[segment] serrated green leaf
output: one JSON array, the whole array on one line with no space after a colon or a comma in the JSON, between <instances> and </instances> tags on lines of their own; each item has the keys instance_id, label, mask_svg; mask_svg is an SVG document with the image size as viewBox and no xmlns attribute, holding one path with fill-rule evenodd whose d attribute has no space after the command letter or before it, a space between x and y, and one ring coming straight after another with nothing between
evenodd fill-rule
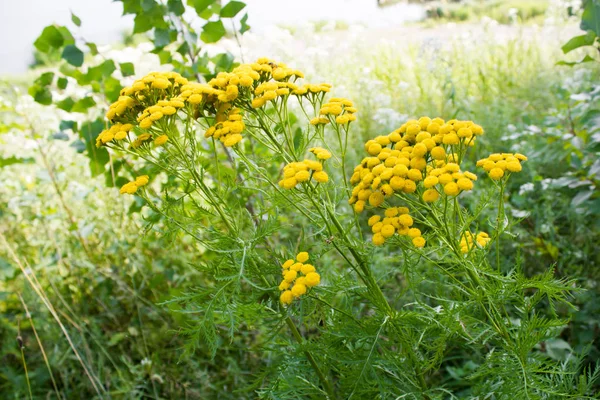
<instances>
[{"instance_id":1,"label":"serrated green leaf","mask_svg":"<svg viewBox=\"0 0 600 400\"><path fill-rule=\"evenodd\" d=\"M119 65L121 72L124 77L131 76L135 74L135 70L134 65L133 63L128 62L126 63L120 63Z\"/></svg>"},{"instance_id":2,"label":"serrated green leaf","mask_svg":"<svg viewBox=\"0 0 600 400\"><path fill-rule=\"evenodd\" d=\"M206 43L213 43L219 40L225 35L226 31L222 21L213 21L209 22L203 26L203 30L201 36L201 40Z\"/></svg>"},{"instance_id":3,"label":"serrated green leaf","mask_svg":"<svg viewBox=\"0 0 600 400\"><path fill-rule=\"evenodd\" d=\"M222 8L220 12L220 16L223 18L232 18L236 16L243 8L245 8L246 4L242 2L233 0L228 3Z\"/></svg>"},{"instance_id":4,"label":"serrated green leaf","mask_svg":"<svg viewBox=\"0 0 600 400\"><path fill-rule=\"evenodd\" d=\"M81 21L79 17L77 16L72 12L71 13L71 19L74 24L78 27L82 26L81 25Z\"/></svg>"},{"instance_id":5,"label":"serrated green leaf","mask_svg":"<svg viewBox=\"0 0 600 400\"><path fill-rule=\"evenodd\" d=\"M84 56L83 52L78 48L74 45L67 45L64 49L62 54L62 58L66 60L70 64L74 66L79 67L83 64Z\"/></svg>"}]
</instances>

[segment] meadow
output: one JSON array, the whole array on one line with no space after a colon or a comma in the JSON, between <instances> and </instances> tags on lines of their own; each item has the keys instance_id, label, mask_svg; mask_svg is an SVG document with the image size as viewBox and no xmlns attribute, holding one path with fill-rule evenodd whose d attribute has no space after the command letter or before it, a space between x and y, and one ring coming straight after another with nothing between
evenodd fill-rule
<instances>
[{"instance_id":1,"label":"meadow","mask_svg":"<svg viewBox=\"0 0 600 400\"><path fill-rule=\"evenodd\" d=\"M76 52L84 46L61 28L37 40L37 65L21 77L0 79L0 398L37 398L268 399L314 398L515 399L598 398L600 345L599 235L600 68L597 37L590 46L564 54L561 47L580 32L581 11L557 20L559 5L544 11L553 21L527 22L480 19L461 24L433 19L425 23L377 29L334 22L256 30L247 26L242 5L188 3L195 19L232 18L238 25L234 32L186 24L181 1L171 1L136 21L136 34L113 46ZM385 161L406 156L407 172L394 172L399 165ZM129 13L142 13L137 1L122 0ZM384 177L383 164L403 182ZM593 61L575 63L587 55Z\"/></svg>"}]
</instances>

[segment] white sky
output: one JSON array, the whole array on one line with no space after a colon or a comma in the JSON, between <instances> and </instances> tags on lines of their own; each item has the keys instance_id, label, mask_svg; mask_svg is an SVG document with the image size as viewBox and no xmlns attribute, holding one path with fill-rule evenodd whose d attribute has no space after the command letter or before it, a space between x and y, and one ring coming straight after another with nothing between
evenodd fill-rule
<instances>
[{"instance_id":1,"label":"white sky","mask_svg":"<svg viewBox=\"0 0 600 400\"><path fill-rule=\"evenodd\" d=\"M0 0L0 75L23 73L32 59L33 42L45 26L54 23L73 27L71 23L71 9L82 21L80 36L98 44L108 44L119 40L123 31L133 28L132 16L122 17L122 3L109 0ZM246 10L249 14L249 22L254 32L273 24L290 25L311 21L336 20L378 27L399 24L404 21L417 19L424 13L419 5L399 4L381 9L377 7L376 0L246 0L247 5Z\"/></svg>"}]
</instances>

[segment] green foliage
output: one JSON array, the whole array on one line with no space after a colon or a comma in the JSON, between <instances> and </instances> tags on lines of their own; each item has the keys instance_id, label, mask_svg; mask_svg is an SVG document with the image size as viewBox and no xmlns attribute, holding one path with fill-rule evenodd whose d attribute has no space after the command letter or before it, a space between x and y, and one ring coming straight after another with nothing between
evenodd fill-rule
<instances>
[{"instance_id":1,"label":"green foliage","mask_svg":"<svg viewBox=\"0 0 600 400\"><path fill-rule=\"evenodd\" d=\"M585 0L583 4L583 12L581 18L581 22L580 26L581 30L586 31L586 34L573 37L562 47L563 53L567 54L572 51L584 47L594 49L596 53L600 52L600 2L597 0ZM571 66L583 63L595 61L600 61L587 54L580 61L572 62L562 61L558 64Z\"/></svg>"},{"instance_id":2,"label":"green foliage","mask_svg":"<svg viewBox=\"0 0 600 400\"><path fill-rule=\"evenodd\" d=\"M230 1L222 7L220 2L213 0L189 1L188 5L196 11L196 17L207 21L200 32L195 31L188 17L183 17L187 6L180 0L169 0L166 4L153 0L121 0L124 15L134 15L133 34L147 34L155 46L153 51L160 59L162 64L170 63L176 71L187 77L210 78L217 72L231 69L234 59L229 53L218 54L210 58L203 53L203 44L216 42L227 34L222 19L234 18L246 5L241 1ZM100 105L105 108L119 97L122 88L121 79L135 74L135 67L131 62L121 63L117 66L114 60L105 57L94 57L99 55L97 45L82 38L76 42L69 28L64 26L50 25L45 28L34 44L36 49L53 61L52 53L58 52L66 64L59 65L59 71L43 73L28 90L36 102L45 105L53 105L65 111L90 114L90 110L94 109L94 115L88 116L92 121L99 116L97 110L93 108L101 99ZM69 82L97 95L78 98L67 97L58 101L53 99L53 90L58 94L64 93ZM92 175L102 174L106 162L98 162L98 156L93 152L88 152ZM89 49L89 58L95 58L83 68L85 56L83 45ZM247 14L241 21L240 34L248 30ZM80 28L82 21L72 13L71 20L76 28Z\"/></svg>"},{"instance_id":3,"label":"green foliage","mask_svg":"<svg viewBox=\"0 0 600 400\"><path fill-rule=\"evenodd\" d=\"M365 218L355 219L347 205L343 185L344 167L332 159L325 164L331 182L306 193L281 191L277 185L285 158L301 157L318 137L299 108L247 112L245 140L229 151L202 136L211 117L201 118L176 132L189 138L182 153L151 149L160 165L95 147L96 136L107 126L100 114L119 93L121 76L136 76L136 64L93 60L94 44L76 44L90 50L81 69L62 60L60 71L44 72L29 91L42 100L73 86L89 87L87 94L53 103L63 110L88 114L60 115L61 123L50 109L32 108L25 117L21 109L1 103L12 95L0 93L0 141L7 132L9 147L0 146L3 183L0 187L0 329L0 398L27 398L28 389L16 336L21 335L34 398L124 397L131 398L497 398L597 398L599 383L598 237L600 205L598 196L599 102L597 66L553 67L558 55L538 42L519 39L502 44L456 45L433 49L409 47L405 50L351 47L343 58L317 60L313 66L323 78L345 86L360 110L348 139L346 173L362 158L364 140L398 127L380 116L381 98L390 97L383 106L416 116L425 114L474 119L487 129L475 148L476 154L523 149L530 157L522 172L511 177L503 195L483 188L490 185L480 176L474 193L449 206L448 226L458 233L462 227L453 221L465 218L474 228L492 231L501 226L500 269L496 269L496 246L461 257L439 239L457 240L457 236L427 232L428 246L417 252L407 241L393 239L383 250L369 245ZM324 281L291 307L282 307L277 297L282 261L307 248ZM213 19L227 7L200 0L180 1L123 1L124 10L150 13L152 19L160 9L181 17L187 7ZM147 31L162 60L189 54L190 47L158 24ZM198 72L208 77L236 66L231 54L198 61ZM128 200L116 192L130 176L149 174L152 181L144 192ZM74 343L70 346L59 324L25 278L34 274ZM491 203L506 200L506 223L497 225L497 211ZM340 154L335 133L330 131L322 143ZM40 337L39 344L17 294L21 293ZM359 260L368 266L373 279L361 280ZM7 246L30 268L23 275ZM11 149L13 137L38 140ZM37 132L30 126L36 112L42 114ZM446 211L439 209L423 213L443 217ZM40 344L44 346L51 368L46 367ZM87 377L74 349L92 374ZM474 155L463 160L468 167L478 158ZM312 59L286 60L290 66ZM271 143L260 123L276 138ZM219 200L210 203L204 193Z\"/></svg>"}]
</instances>

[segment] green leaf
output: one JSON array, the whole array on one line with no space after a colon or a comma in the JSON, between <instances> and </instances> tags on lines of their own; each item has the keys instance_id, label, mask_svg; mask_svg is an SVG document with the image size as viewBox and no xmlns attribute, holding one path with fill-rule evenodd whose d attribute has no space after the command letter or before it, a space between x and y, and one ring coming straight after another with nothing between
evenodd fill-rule
<instances>
[{"instance_id":1,"label":"green leaf","mask_svg":"<svg viewBox=\"0 0 600 400\"><path fill-rule=\"evenodd\" d=\"M136 15L134 19L134 26L133 33L142 33L147 31L153 28L152 21L153 20L146 15L146 14L141 13Z\"/></svg>"},{"instance_id":2,"label":"green leaf","mask_svg":"<svg viewBox=\"0 0 600 400\"><path fill-rule=\"evenodd\" d=\"M62 90L63 90L67 87L68 83L68 80L64 77L60 77L57 81L57 87Z\"/></svg>"},{"instance_id":3,"label":"green leaf","mask_svg":"<svg viewBox=\"0 0 600 400\"><path fill-rule=\"evenodd\" d=\"M142 0L141 2L141 6L143 11L147 12L158 6L158 5L155 0Z\"/></svg>"},{"instance_id":4,"label":"green leaf","mask_svg":"<svg viewBox=\"0 0 600 400\"><path fill-rule=\"evenodd\" d=\"M177 49L176 52L180 54L184 57L188 57L190 48L187 42L183 42Z\"/></svg>"},{"instance_id":5,"label":"green leaf","mask_svg":"<svg viewBox=\"0 0 600 400\"><path fill-rule=\"evenodd\" d=\"M170 30L166 29L158 29L158 28L154 30L154 45L158 48L162 48L166 46L171 43L171 39Z\"/></svg>"},{"instance_id":6,"label":"green leaf","mask_svg":"<svg viewBox=\"0 0 600 400\"><path fill-rule=\"evenodd\" d=\"M564 55L573 50L584 46L588 46L593 44L596 38L596 34L592 31L588 31L585 35L582 35L571 38L566 44L561 47Z\"/></svg>"},{"instance_id":7,"label":"green leaf","mask_svg":"<svg viewBox=\"0 0 600 400\"><path fill-rule=\"evenodd\" d=\"M248 18L248 14L246 13L241 19L240 21L241 25L239 32L242 34L249 30L250 28L250 27L247 23Z\"/></svg>"},{"instance_id":8,"label":"green leaf","mask_svg":"<svg viewBox=\"0 0 600 400\"><path fill-rule=\"evenodd\" d=\"M87 156L91 159L89 164L92 176L96 176L104 172L105 168L104 166L109 162L109 156L107 150L103 147L97 148L95 144L97 136L101 133L105 125L102 119L97 119L96 121L84 123L79 132L80 137L85 143L85 147L87 151Z\"/></svg>"},{"instance_id":9,"label":"green leaf","mask_svg":"<svg viewBox=\"0 0 600 400\"><path fill-rule=\"evenodd\" d=\"M50 25L45 27L40 35L33 44L39 52L47 53L50 49L55 48L60 48L64 43L64 38L56 25Z\"/></svg>"},{"instance_id":10,"label":"green leaf","mask_svg":"<svg viewBox=\"0 0 600 400\"><path fill-rule=\"evenodd\" d=\"M83 84L88 84L96 81L100 81L104 78L111 76L114 71L116 70L116 66L112 60L107 60L100 64L94 67L89 68L87 74L83 75L81 80L78 80L78 83Z\"/></svg>"},{"instance_id":11,"label":"green leaf","mask_svg":"<svg viewBox=\"0 0 600 400\"><path fill-rule=\"evenodd\" d=\"M76 121L68 120L61 120L60 124L59 125L59 129L62 131L71 129L70 130L76 131L77 124Z\"/></svg>"},{"instance_id":12,"label":"green leaf","mask_svg":"<svg viewBox=\"0 0 600 400\"><path fill-rule=\"evenodd\" d=\"M119 0L123 5L123 15L130 14L138 14L141 10L140 1L138 0Z\"/></svg>"},{"instance_id":13,"label":"green leaf","mask_svg":"<svg viewBox=\"0 0 600 400\"><path fill-rule=\"evenodd\" d=\"M85 112L91 107L95 105L96 103L92 97L89 96L76 101L71 110L73 112Z\"/></svg>"},{"instance_id":14,"label":"green leaf","mask_svg":"<svg viewBox=\"0 0 600 400\"><path fill-rule=\"evenodd\" d=\"M71 13L71 19L74 24L78 27L82 26L81 25L81 21L79 17L77 16L72 12Z\"/></svg>"},{"instance_id":15,"label":"green leaf","mask_svg":"<svg viewBox=\"0 0 600 400\"><path fill-rule=\"evenodd\" d=\"M203 30L201 36L201 40L206 43L212 43L216 42L224 36L226 32L225 28L221 20L217 21L211 21L204 25Z\"/></svg>"},{"instance_id":16,"label":"green leaf","mask_svg":"<svg viewBox=\"0 0 600 400\"><path fill-rule=\"evenodd\" d=\"M98 53L97 45L94 43L90 42L86 42L86 44L90 50L90 53L93 55L97 55Z\"/></svg>"},{"instance_id":17,"label":"green leaf","mask_svg":"<svg viewBox=\"0 0 600 400\"><path fill-rule=\"evenodd\" d=\"M580 26L581 29L585 31L593 31L596 35L596 36L600 37L600 0L587 0L584 4L584 9Z\"/></svg>"},{"instance_id":18,"label":"green leaf","mask_svg":"<svg viewBox=\"0 0 600 400\"><path fill-rule=\"evenodd\" d=\"M34 99L38 103L44 105L50 105L52 102L52 94L50 90L49 90L47 86L41 86L36 84L29 88L28 92Z\"/></svg>"},{"instance_id":19,"label":"green leaf","mask_svg":"<svg viewBox=\"0 0 600 400\"><path fill-rule=\"evenodd\" d=\"M582 60L573 62L561 61L557 62L556 65L559 65L572 66L588 62L595 61L597 61L595 59L588 55L586 55Z\"/></svg>"},{"instance_id":20,"label":"green leaf","mask_svg":"<svg viewBox=\"0 0 600 400\"><path fill-rule=\"evenodd\" d=\"M178 16L182 16L185 11L185 7L182 2L181 0L168 0L167 5L168 11Z\"/></svg>"},{"instance_id":21,"label":"green leaf","mask_svg":"<svg viewBox=\"0 0 600 400\"><path fill-rule=\"evenodd\" d=\"M171 54L169 51L163 50L161 50L156 53L158 55L161 65L166 64L171 62L172 58Z\"/></svg>"},{"instance_id":22,"label":"green leaf","mask_svg":"<svg viewBox=\"0 0 600 400\"><path fill-rule=\"evenodd\" d=\"M35 159L31 158L20 158L13 156L6 158L0 158L0 168L10 165L26 163L33 163Z\"/></svg>"},{"instance_id":23,"label":"green leaf","mask_svg":"<svg viewBox=\"0 0 600 400\"><path fill-rule=\"evenodd\" d=\"M120 63L119 65L121 72L124 77L131 76L135 74L135 71L133 63L129 62L125 63Z\"/></svg>"},{"instance_id":24,"label":"green leaf","mask_svg":"<svg viewBox=\"0 0 600 400\"><path fill-rule=\"evenodd\" d=\"M220 12L220 16L223 18L232 18L236 16L246 5L245 3L238 1L233 0L228 3L222 8Z\"/></svg>"},{"instance_id":25,"label":"green leaf","mask_svg":"<svg viewBox=\"0 0 600 400\"><path fill-rule=\"evenodd\" d=\"M231 53L222 53L212 58L212 60L216 66L215 73L229 71L233 68L234 58Z\"/></svg>"},{"instance_id":26,"label":"green leaf","mask_svg":"<svg viewBox=\"0 0 600 400\"><path fill-rule=\"evenodd\" d=\"M34 83L40 86L47 86L51 84L55 75L53 72L46 72L38 77L35 81Z\"/></svg>"},{"instance_id":27,"label":"green leaf","mask_svg":"<svg viewBox=\"0 0 600 400\"><path fill-rule=\"evenodd\" d=\"M122 87L119 80L113 77L108 77L104 82L104 92L110 102L113 102L117 100L120 94Z\"/></svg>"},{"instance_id":28,"label":"green leaf","mask_svg":"<svg viewBox=\"0 0 600 400\"><path fill-rule=\"evenodd\" d=\"M71 33L69 29L64 26L58 26L57 28L58 30L61 34L63 38L64 43L62 44L65 45L74 44L75 42L74 38Z\"/></svg>"},{"instance_id":29,"label":"green leaf","mask_svg":"<svg viewBox=\"0 0 600 400\"><path fill-rule=\"evenodd\" d=\"M75 103L75 101L70 97L68 97L56 103L56 105L58 108L63 110L69 112L71 111Z\"/></svg>"},{"instance_id":30,"label":"green leaf","mask_svg":"<svg viewBox=\"0 0 600 400\"><path fill-rule=\"evenodd\" d=\"M79 67L83 64L84 55L82 51L74 45L69 45L64 48L62 55L62 58L66 60L70 64L74 66Z\"/></svg>"},{"instance_id":31,"label":"green leaf","mask_svg":"<svg viewBox=\"0 0 600 400\"><path fill-rule=\"evenodd\" d=\"M188 0L188 5L192 6L195 10L198 15L199 15L209 7L214 1L215 0Z\"/></svg>"}]
</instances>

